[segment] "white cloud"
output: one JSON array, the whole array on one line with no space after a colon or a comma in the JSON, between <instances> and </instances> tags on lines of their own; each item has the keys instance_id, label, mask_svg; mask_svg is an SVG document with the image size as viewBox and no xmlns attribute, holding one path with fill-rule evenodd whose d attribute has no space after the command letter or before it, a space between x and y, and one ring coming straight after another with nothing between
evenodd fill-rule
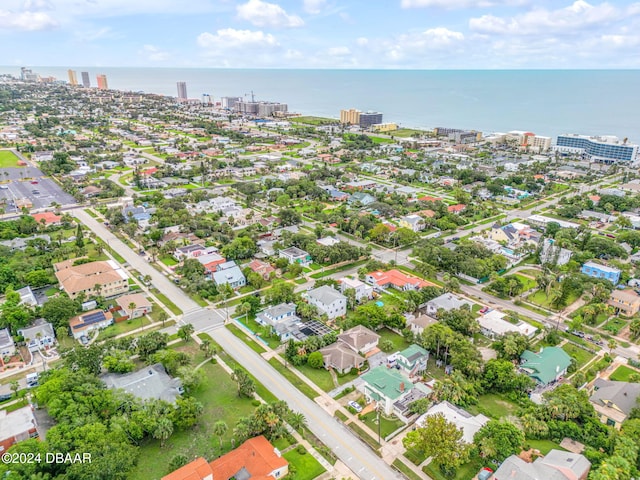
<instances>
[{"instance_id":1,"label":"white cloud","mask_svg":"<svg viewBox=\"0 0 640 480\"><path fill-rule=\"evenodd\" d=\"M304 0L303 3L305 12L312 14L317 14L321 12L326 5L326 0Z\"/></svg>"},{"instance_id":2,"label":"white cloud","mask_svg":"<svg viewBox=\"0 0 640 480\"><path fill-rule=\"evenodd\" d=\"M0 29L16 30L31 31L46 30L58 27L59 23L53 18L45 12L24 11L16 12L0 10Z\"/></svg>"},{"instance_id":3,"label":"white cloud","mask_svg":"<svg viewBox=\"0 0 640 480\"><path fill-rule=\"evenodd\" d=\"M369 44L369 39L365 37L360 37L356 39L356 44L360 46L365 46Z\"/></svg>"},{"instance_id":4,"label":"white cloud","mask_svg":"<svg viewBox=\"0 0 640 480\"><path fill-rule=\"evenodd\" d=\"M275 37L271 34L266 34L262 31L240 30L229 28L217 30L215 34L204 32L197 37L197 44L201 47L208 49L211 54L216 54L223 53L224 51L248 48L259 50L260 49L269 49L280 46Z\"/></svg>"},{"instance_id":5,"label":"white cloud","mask_svg":"<svg viewBox=\"0 0 640 480\"><path fill-rule=\"evenodd\" d=\"M530 35L556 33L564 35L572 34L578 31L604 25L624 18L625 12L607 3L603 3L594 6L583 0L576 0L572 5L556 10L549 10L542 8L536 8L525 13L505 18L492 15L486 15L469 19L469 28L477 32L497 34Z\"/></svg>"},{"instance_id":6,"label":"white cloud","mask_svg":"<svg viewBox=\"0 0 640 480\"><path fill-rule=\"evenodd\" d=\"M497 6L509 6L522 5L530 2L527 0L401 0L401 8L425 8L430 7L448 9L477 8L483 8Z\"/></svg>"},{"instance_id":7,"label":"white cloud","mask_svg":"<svg viewBox=\"0 0 640 480\"><path fill-rule=\"evenodd\" d=\"M167 60L170 58L169 52L163 51L154 45L148 44L143 46L143 47L138 53L153 62L159 62Z\"/></svg>"},{"instance_id":8,"label":"white cloud","mask_svg":"<svg viewBox=\"0 0 640 480\"><path fill-rule=\"evenodd\" d=\"M263 27L299 27L305 24L300 16L288 14L280 5L266 2L259 0L249 0L248 2L237 7L238 17L251 23L256 26Z\"/></svg>"},{"instance_id":9,"label":"white cloud","mask_svg":"<svg viewBox=\"0 0 640 480\"><path fill-rule=\"evenodd\" d=\"M333 57L342 57L351 55L351 51L348 47L344 46L339 46L337 47L332 47L327 50L328 55L332 56Z\"/></svg>"}]
</instances>

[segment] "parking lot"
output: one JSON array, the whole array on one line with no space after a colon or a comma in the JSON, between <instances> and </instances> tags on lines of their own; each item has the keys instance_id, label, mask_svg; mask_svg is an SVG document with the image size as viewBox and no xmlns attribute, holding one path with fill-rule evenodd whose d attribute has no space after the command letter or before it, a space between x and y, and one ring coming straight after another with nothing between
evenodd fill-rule
<instances>
[{"instance_id":1,"label":"parking lot","mask_svg":"<svg viewBox=\"0 0 640 480\"><path fill-rule=\"evenodd\" d=\"M27 199L32 202L32 209L39 209L49 207L52 203L56 203L62 206L76 203L74 198L62 190L59 185L49 178L44 178L42 172L38 169L34 167L5 168L0 169L0 199L6 199L5 212L10 213L18 211L15 205L16 200Z\"/></svg>"}]
</instances>

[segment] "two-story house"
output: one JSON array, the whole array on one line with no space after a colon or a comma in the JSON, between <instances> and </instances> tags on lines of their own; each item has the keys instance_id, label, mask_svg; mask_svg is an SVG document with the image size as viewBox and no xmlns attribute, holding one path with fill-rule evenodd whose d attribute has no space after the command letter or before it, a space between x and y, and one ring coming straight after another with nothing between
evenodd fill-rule
<instances>
[{"instance_id":1,"label":"two-story house","mask_svg":"<svg viewBox=\"0 0 640 480\"><path fill-rule=\"evenodd\" d=\"M322 313L326 314L329 319L334 319L346 315L347 299L344 295L326 284L322 286L309 291L304 295L308 302L316 307Z\"/></svg>"},{"instance_id":2,"label":"two-story house","mask_svg":"<svg viewBox=\"0 0 640 480\"><path fill-rule=\"evenodd\" d=\"M41 349L46 349L53 346L55 343L55 334L52 324L48 322L43 318L38 318L32 322L29 326L22 328L17 331L18 335L22 336L27 344L28 349L32 352Z\"/></svg>"},{"instance_id":3,"label":"two-story house","mask_svg":"<svg viewBox=\"0 0 640 480\"><path fill-rule=\"evenodd\" d=\"M607 266L590 261L583 264L580 272L594 278L602 278L607 280L611 282L615 285L619 283L621 272L619 269L612 267Z\"/></svg>"},{"instance_id":4,"label":"two-story house","mask_svg":"<svg viewBox=\"0 0 640 480\"><path fill-rule=\"evenodd\" d=\"M93 296L112 297L129 291L128 277L124 270L113 260L91 262L78 265L73 264L78 259L72 259L54 264L55 275L60 283L62 289L73 299L82 293L87 297Z\"/></svg>"},{"instance_id":5,"label":"two-story house","mask_svg":"<svg viewBox=\"0 0 640 480\"><path fill-rule=\"evenodd\" d=\"M359 352L365 355L375 350L381 337L376 333L363 325L358 325L338 335L338 342L344 343L346 345L355 352Z\"/></svg>"},{"instance_id":6,"label":"two-story house","mask_svg":"<svg viewBox=\"0 0 640 480\"><path fill-rule=\"evenodd\" d=\"M407 228L415 232L419 232L425 229L426 225L425 221L420 215L413 214L407 215L399 219L399 226L403 228Z\"/></svg>"},{"instance_id":7,"label":"two-story house","mask_svg":"<svg viewBox=\"0 0 640 480\"><path fill-rule=\"evenodd\" d=\"M217 265L216 270L212 275L212 279L216 285L222 285L227 284L236 289L240 288L246 285L246 278L237 264L233 261L228 261Z\"/></svg>"},{"instance_id":8,"label":"two-story house","mask_svg":"<svg viewBox=\"0 0 640 480\"><path fill-rule=\"evenodd\" d=\"M7 327L3 329L0 329L0 356L4 357L5 356L10 356L14 354L16 350L15 347L15 343Z\"/></svg>"},{"instance_id":9,"label":"two-story house","mask_svg":"<svg viewBox=\"0 0 640 480\"><path fill-rule=\"evenodd\" d=\"M472 307L472 303L466 299L462 299L452 293L446 293L429 301L423 306L427 314L433 317L435 317L437 313L440 309L447 311L461 308L466 305L470 308Z\"/></svg>"},{"instance_id":10,"label":"two-story house","mask_svg":"<svg viewBox=\"0 0 640 480\"><path fill-rule=\"evenodd\" d=\"M620 430L622 424L637 405L637 401L640 396L640 384L617 381L613 381L599 378L594 381L592 393L589 399L593 406L601 422L614 427Z\"/></svg>"},{"instance_id":11,"label":"two-story house","mask_svg":"<svg viewBox=\"0 0 640 480\"><path fill-rule=\"evenodd\" d=\"M255 319L258 324L271 328L272 331L279 335L281 341L286 341L294 337L293 333L298 330L296 325L300 322L300 318L296 314L296 304L292 303L282 303L271 307L257 314Z\"/></svg>"},{"instance_id":12,"label":"two-story house","mask_svg":"<svg viewBox=\"0 0 640 480\"><path fill-rule=\"evenodd\" d=\"M636 294L633 290L613 290L610 295L607 303L611 306L615 308L616 312L629 317L633 316L640 311L640 296Z\"/></svg>"},{"instance_id":13,"label":"two-story house","mask_svg":"<svg viewBox=\"0 0 640 480\"><path fill-rule=\"evenodd\" d=\"M307 252L303 250L296 247L290 247L279 251L279 258L287 258L288 262L292 264L297 263L304 267L310 265L312 261L311 255Z\"/></svg>"},{"instance_id":14,"label":"two-story house","mask_svg":"<svg viewBox=\"0 0 640 480\"><path fill-rule=\"evenodd\" d=\"M354 290L355 294L355 298L357 302L364 300L369 300L373 298L373 287L357 279L352 278L348 277L344 277L339 280L340 286L340 291L344 294L346 290L350 289Z\"/></svg>"},{"instance_id":15,"label":"two-story house","mask_svg":"<svg viewBox=\"0 0 640 480\"><path fill-rule=\"evenodd\" d=\"M391 366L399 367L399 369L409 377L413 377L419 375L427 369L427 364L429 357L429 352L425 349L415 344L411 344L408 348L389 357L391 360Z\"/></svg>"}]
</instances>

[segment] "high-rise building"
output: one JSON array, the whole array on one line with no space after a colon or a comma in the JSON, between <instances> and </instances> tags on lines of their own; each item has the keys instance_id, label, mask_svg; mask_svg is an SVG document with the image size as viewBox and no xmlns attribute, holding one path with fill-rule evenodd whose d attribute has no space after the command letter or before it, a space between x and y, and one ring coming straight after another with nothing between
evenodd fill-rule
<instances>
[{"instance_id":1,"label":"high-rise building","mask_svg":"<svg viewBox=\"0 0 640 480\"><path fill-rule=\"evenodd\" d=\"M221 100L221 105L223 109L226 109L233 110L236 108L236 104L243 101L243 97L222 97Z\"/></svg>"},{"instance_id":2,"label":"high-rise building","mask_svg":"<svg viewBox=\"0 0 640 480\"><path fill-rule=\"evenodd\" d=\"M340 115L340 122L344 124L359 125L360 121L360 111L355 109L350 109L348 110L341 110Z\"/></svg>"},{"instance_id":3,"label":"high-rise building","mask_svg":"<svg viewBox=\"0 0 640 480\"><path fill-rule=\"evenodd\" d=\"M375 124L381 124L382 122L383 114L379 112L368 111L360 113L359 118L359 124L361 128L368 128Z\"/></svg>"},{"instance_id":4,"label":"high-rise building","mask_svg":"<svg viewBox=\"0 0 640 480\"><path fill-rule=\"evenodd\" d=\"M82 81L83 87L88 88L90 88L90 80L89 73L87 72L81 72Z\"/></svg>"},{"instance_id":5,"label":"high-rise building","mask_svg":"<svg viewBox=\"0 0 640 480\"><path fill-rule=\"evenodd\" d=\"M30 69L25 67L21 67L21 81L35 82L39 81L40 77L36 72L34 72Z\"/></svg>"},{"instance_id":6,"label":"high-rise building","mask_svg":"<svg viewBox=\"0 0 640 480\"><path fill-rule=\"evenodd\" d=\"M205 94L202 94L202 104L205 105L212 105L212 101L211 96L210 94L203 93Z\"/></svg>"},{"instance_id":7,"label":"high-rise building","mask_svg":"<svg viewBox=\"0 0 640 480\"><path fill-rule=\"evenodd\" d=\"M178 82L177 83L178 100L184 100L188 99L187 92L186 82L182 81Z\"/></svg>"},{"instance_id":8,"label":"high-rise building","mask_svg":"<svg viewBox=\"0 0 640 480\"><path fill-rule=\"evenodd\" d=\"M628 143L626 138L622 142L616 136L599 136L601 137L572 134L567 134L565 135L559 135L554 150L563 153L573 153L583 155L589 159L596 162L609 163L622 162L634 164L638 161L639 145Z\"/></svg>"},{"instance_id":9,"label":"high-rise building","mask_svg":"<svg viewBox=\"0 0 640 480\"><path fill-rule=\"evenodd\" d=\"M108 88L107 76L104 74L98 74L96 78L97 82L98 89L103 90L107 90Z\"/></svg>"},{"instance_id":10,"label":"high-rise building","mask_svg":"<svg viewBox=\"0 0 640 480\"><path fill-rule=\"evenodd\" d=\"M70 69L68 70L68 74L69 84L73 86L79 85L78 84L76 71Z\"/></svg>"}]
</instances>

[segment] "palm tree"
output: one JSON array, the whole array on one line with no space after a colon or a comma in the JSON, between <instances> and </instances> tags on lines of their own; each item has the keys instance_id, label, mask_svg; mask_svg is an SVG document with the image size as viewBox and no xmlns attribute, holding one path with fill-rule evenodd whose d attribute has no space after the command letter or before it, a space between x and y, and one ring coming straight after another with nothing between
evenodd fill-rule
<instances>
[{"instance_id":1,"label":"palm tree","mask_svg":"<svg viewBox=\"0 0 640 480\"><path fill-rule=\"evenodd\" d=\"M220 444L220 448L222 449L222 437L227 433L228 429L228 425L222 420L219 420L214 423L213 427L213 431L214 435L218 436Z\"/></svg>"},{"instance_id":2,"label":"palm tree","mask_svg":"<svg viewBox=\"0 0 640 480\"><path fill-rule=\"evenodd\" d=\"M153 433L153 437L160 440L160 445L162 449L167 439L172 435L173 431L173 423L170 419L163 415L158 421L155 429Z\"/></svg>"},{"instance_id":3,"label":"palm tree","mask_svg":"<svg viewBox=\"0 0 640 480\"><path fill-rule=\"evenodd\" d=\"M216 354L216 349L211 347L211 341L207 339L204 339L200 345L200 350L201 350L205 353L206 357L209 357Z\"/></svg>"},{"instance_id":4,"label":"palm tree","mask_svg":"<svg viewBox=\"0 0 640 480\"><path fill-rule=\"evenodd\" d=\"M610 351L609 353L611 354L616 347L617 349L618 344L616 340L612 338L612 339L609 340L607 345Z\"/></svg>"},{"instance_id":5,"label":"palm tree","mask_svg":"<svg viewBox=\"0 0 640 480\"><path fill-rule=\"evenodd\" d=\"M298 412L291 412L288 418L288 422L291 427L298 431L300 431L306 424L306 418L302 413Z\"/></svg>"}]
</instances>

